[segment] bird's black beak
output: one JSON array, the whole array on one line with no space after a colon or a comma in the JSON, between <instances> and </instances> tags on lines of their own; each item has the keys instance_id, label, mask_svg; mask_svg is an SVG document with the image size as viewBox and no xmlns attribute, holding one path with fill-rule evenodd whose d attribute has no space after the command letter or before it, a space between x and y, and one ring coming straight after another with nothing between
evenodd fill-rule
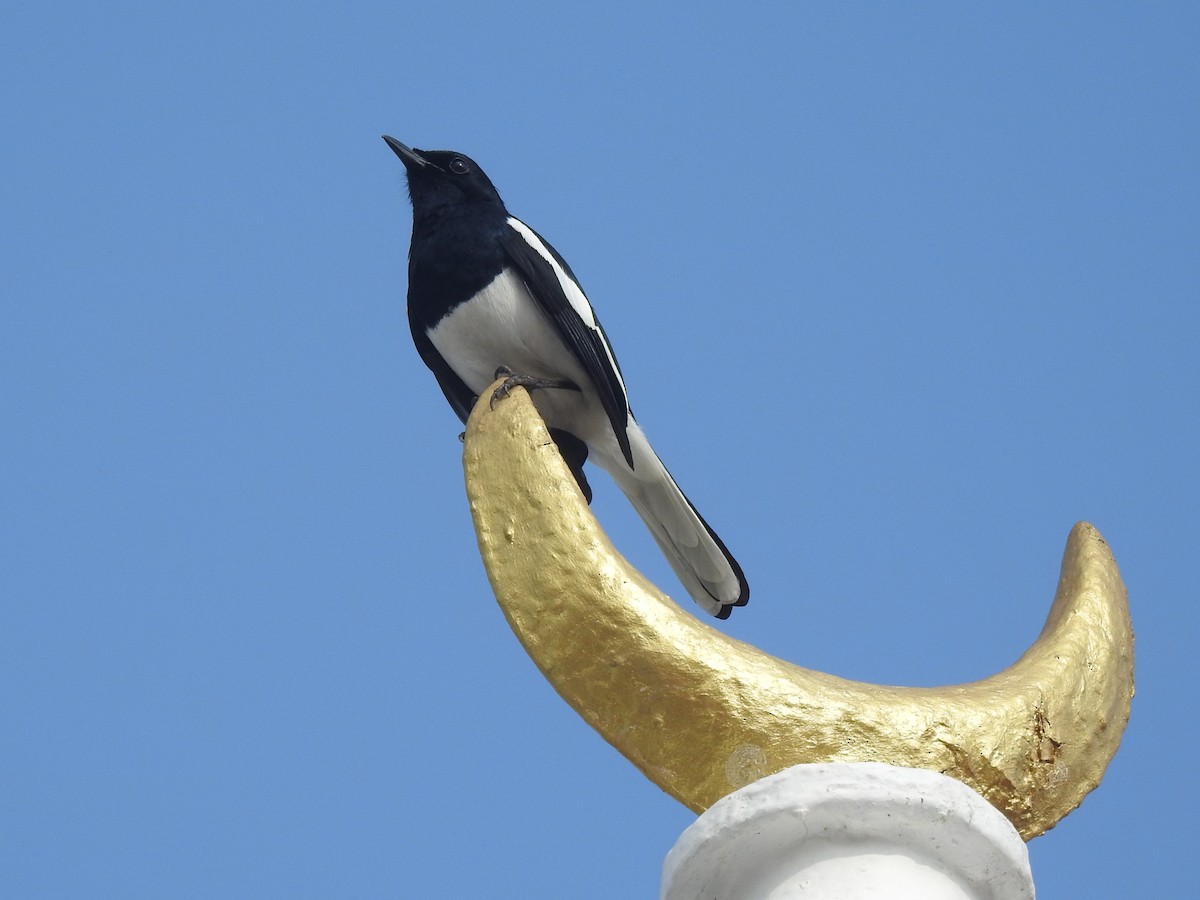
<instances>
[{"instance_id":1,"label":"bird's black beak","mask_svg":"<svg viewBox=\"0 0 1200 900\"><path fill-rule=\"evenodd\" d=\"M387 135L382 135L383 139L388 145L404 163L407 169L411 171L428 165L428 161L413 149L393 138Z\"/></svg>"}]
</instances>

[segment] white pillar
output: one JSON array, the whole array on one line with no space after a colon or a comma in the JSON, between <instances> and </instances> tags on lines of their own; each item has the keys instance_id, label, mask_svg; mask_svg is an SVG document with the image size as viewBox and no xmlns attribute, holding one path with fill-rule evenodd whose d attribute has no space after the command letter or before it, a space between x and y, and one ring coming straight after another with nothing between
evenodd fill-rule
<instances>
[{"instance_id":1,"label":"white pillar","mask_svg":"<svg viewBox=\"0 0 1200 900\"><path fill-rule=\"evenodd\" d=\"M660 900L778 900L832 898L844 900L1033 900L1034 890L1026 846L1010 822L978 794L959 781L934 772L875 763L801 764L757 781L721 799L686 829L665 860Z\"/></svg>"}]
</instances>

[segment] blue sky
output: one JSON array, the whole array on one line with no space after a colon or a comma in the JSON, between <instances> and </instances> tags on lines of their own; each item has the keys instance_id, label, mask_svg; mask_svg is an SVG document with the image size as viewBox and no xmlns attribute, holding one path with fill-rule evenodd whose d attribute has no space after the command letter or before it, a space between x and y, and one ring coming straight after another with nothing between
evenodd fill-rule
<instances>
[{"instance_id":1,"label":"blue sky","mask_svg":"<svg viewBox=\"0 0 1200 900\"><path fill-rule=\"evenodd\" d=\"M1124 743L1102 786L1057 828L1029 845L1041 897L1165 895L1182 877L1195 836L1198 445L1200 12L1194 4L782 4L756 11L732 4L461 4L9 4L0 15L0 287L0 561L0 881L18 897L655 897L662 857L694 817L642 777L555 697L506 627L481 571L462 487L457 422L409 342L403 304L410 215L400 164L378 135L467 152L487 169L513 211L555 243L584 283L618 352L638 417L680 483L744 564L753 601L722 628L792 662L855 679L921 685L977 680L1013 662L1041 630L1070 525L1088 519L1109 539L1129 587L1138 644L1138 694ZM595 510L618 546L670 594L683 594L632 511L599 473Z\"/></svg>"}]
</instances>

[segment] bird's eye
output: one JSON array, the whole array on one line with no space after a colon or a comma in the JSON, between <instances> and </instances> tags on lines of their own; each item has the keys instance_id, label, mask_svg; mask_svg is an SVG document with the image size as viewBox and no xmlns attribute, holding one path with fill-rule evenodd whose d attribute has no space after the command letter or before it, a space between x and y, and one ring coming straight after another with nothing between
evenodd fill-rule
<instances>
[{"instance_id":1,"label":"bird's eye","mask_svg":"<svg viewBox=\"0 0 1200 900\"><path fill-rule=\"evenodd\" d=\"M469 169L467 162L461 158L456 157L449 163L449 170L455 174L465 174Z\"/></svg>"}]
</instances>

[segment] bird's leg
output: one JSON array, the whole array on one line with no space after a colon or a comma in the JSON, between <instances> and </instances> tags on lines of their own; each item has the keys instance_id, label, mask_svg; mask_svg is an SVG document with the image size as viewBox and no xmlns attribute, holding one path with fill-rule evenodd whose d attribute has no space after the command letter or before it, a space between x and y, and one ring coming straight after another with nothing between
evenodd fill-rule
<instances>
[{"instance_id":1,"label":"bird's leg","mask_svg":"<svg viewBox=\"0 0 1200 900\"><path fill-rule=\"evenodd\" d=\"M505 380L493 393L488 406L493 409L496 401L507 396L513 387L520 386L530 391L541 389L565 389L580 392L581 388L572 381L565 379L549 379L516 373L506 366L499 366L496 371L494 377L498 378L504 376Z\"/></svg>"}]
</instances>

